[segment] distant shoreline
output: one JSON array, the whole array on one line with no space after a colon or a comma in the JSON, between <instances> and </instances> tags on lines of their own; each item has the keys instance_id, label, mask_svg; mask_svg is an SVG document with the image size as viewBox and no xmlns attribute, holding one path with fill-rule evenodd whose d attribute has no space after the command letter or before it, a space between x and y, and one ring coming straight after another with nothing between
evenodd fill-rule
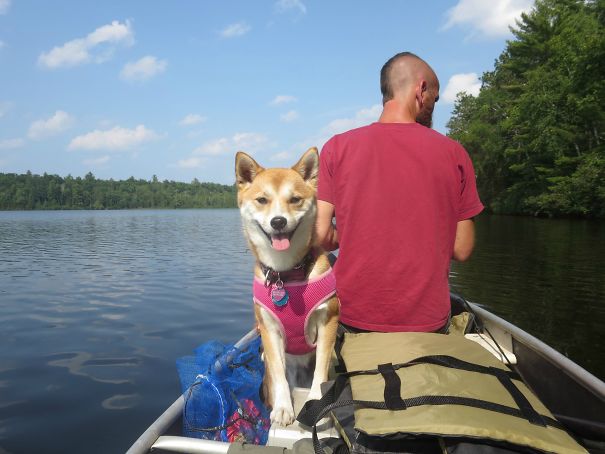
<instances>
[{"instance_id":1,"label":"distant shoreline","mask_svg":"<svg viewBox=\"0 0 605 454\"><path fill-rule=\"evenodd\" d=\"M132 177L126 180L106 180L98 179L90 172L83 178L79 177L51 175L39 175L28 172L24 174L0 173L0 211L35 210L99 210L134 209L187 209L210 208L233 208L237 206L235 185L224 185L215 183L199 182L196 178L190 183L170 181L159 181L155 175L149 181Z\"/></svg>"}]
</instances>

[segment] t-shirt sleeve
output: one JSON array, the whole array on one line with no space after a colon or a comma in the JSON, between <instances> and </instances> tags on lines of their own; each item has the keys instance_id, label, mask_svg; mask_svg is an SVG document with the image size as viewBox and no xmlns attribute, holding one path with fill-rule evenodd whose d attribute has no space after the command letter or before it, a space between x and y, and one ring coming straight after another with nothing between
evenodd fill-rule
<instances>
[{"instance_id":1,"label":"t-shirt sleeve","mask_svg":"<svg viewBox=\"0 0 605 454\"><path fill-rule=\"evenodd\" d=\"M325 201L334 204L333 189L333 184L332 161L331 163L332 156L333 138L324 145L320 154L320 160L318 180L318 184L317 199Z\"/></svg>"},{"instance_id":2,"label":"t-shirt sleeve","mask_svg":"<svg viewBox=\"0 0 605 454\"><path fill-rule=\"evenodd\" d=\"M458 217L458 221L469 219L479 214L485 208L479 197L476 185L476 176L472 162L468 154L464 148L460 147L462 155L461 164L461 191Z\"/></svg>"}]
</instances>

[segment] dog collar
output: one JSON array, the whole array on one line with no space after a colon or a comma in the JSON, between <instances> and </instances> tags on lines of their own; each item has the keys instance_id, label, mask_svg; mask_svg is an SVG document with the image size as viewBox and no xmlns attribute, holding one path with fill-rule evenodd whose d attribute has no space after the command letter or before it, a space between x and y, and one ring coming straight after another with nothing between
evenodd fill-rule
<instances>
[{"instance_id":1,"label":"dog collar","mask_svg":"<svg viewBox=\"0 0 605 454\"><path fill-rule=\"evenodd\" d=\"M316 257L315 251L311 250L305 256L301 262L300 262L290 270L279 272L259 262L260 267L264 278L264 285L267 287L274 283L294 281L301 281L305 279L308 271L308 266L315 261Z\"/></svg>"}]
</instances>

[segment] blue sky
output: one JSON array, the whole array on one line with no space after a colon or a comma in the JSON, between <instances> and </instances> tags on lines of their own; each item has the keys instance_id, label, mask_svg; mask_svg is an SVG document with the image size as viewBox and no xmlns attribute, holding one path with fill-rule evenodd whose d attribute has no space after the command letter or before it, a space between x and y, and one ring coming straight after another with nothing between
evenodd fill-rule
<instances>
[{"instance_id":1,"label":"blue sky","mask_svg":"<svg viewBox=\"0 0 605 454\"><path fill-rule=\"evenodd\" d=\"M342 1L297 0L237 1L76 1L0 0L0 172L26 172L81 176L91 170L98 178L157 178L189 182L193 179L232 184L235 151L245 150L266 166L291 166L309 146L321 146L334 134L375 121L380 113L379 70L386 60L399 51L413 51L427 61L435 70L441 82L441 98L435 109L434 128L445 134L456 91L479 92L479 76L490 69L512 35L507 29L522 12L531 9L532 0Z\"/></svg>"}]
</instances>

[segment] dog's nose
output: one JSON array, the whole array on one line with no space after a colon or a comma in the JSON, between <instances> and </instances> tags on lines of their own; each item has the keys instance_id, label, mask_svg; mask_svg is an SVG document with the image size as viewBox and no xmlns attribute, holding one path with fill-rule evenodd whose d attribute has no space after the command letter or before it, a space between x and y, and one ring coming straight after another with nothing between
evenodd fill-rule
<instances>
[{"instance_id":1,"label":"dog's nose","mask_svg":"<svg viewBox=\"0 0 605 454\"><path fill-rule=\"evenodd\" d=\"M283 229L286 225L287 224L287 220L285 217L281 216L277 216L273 218L272 218L270 222L271 225L274 229L279 230Z\"/></svg>"}]
</instances>

